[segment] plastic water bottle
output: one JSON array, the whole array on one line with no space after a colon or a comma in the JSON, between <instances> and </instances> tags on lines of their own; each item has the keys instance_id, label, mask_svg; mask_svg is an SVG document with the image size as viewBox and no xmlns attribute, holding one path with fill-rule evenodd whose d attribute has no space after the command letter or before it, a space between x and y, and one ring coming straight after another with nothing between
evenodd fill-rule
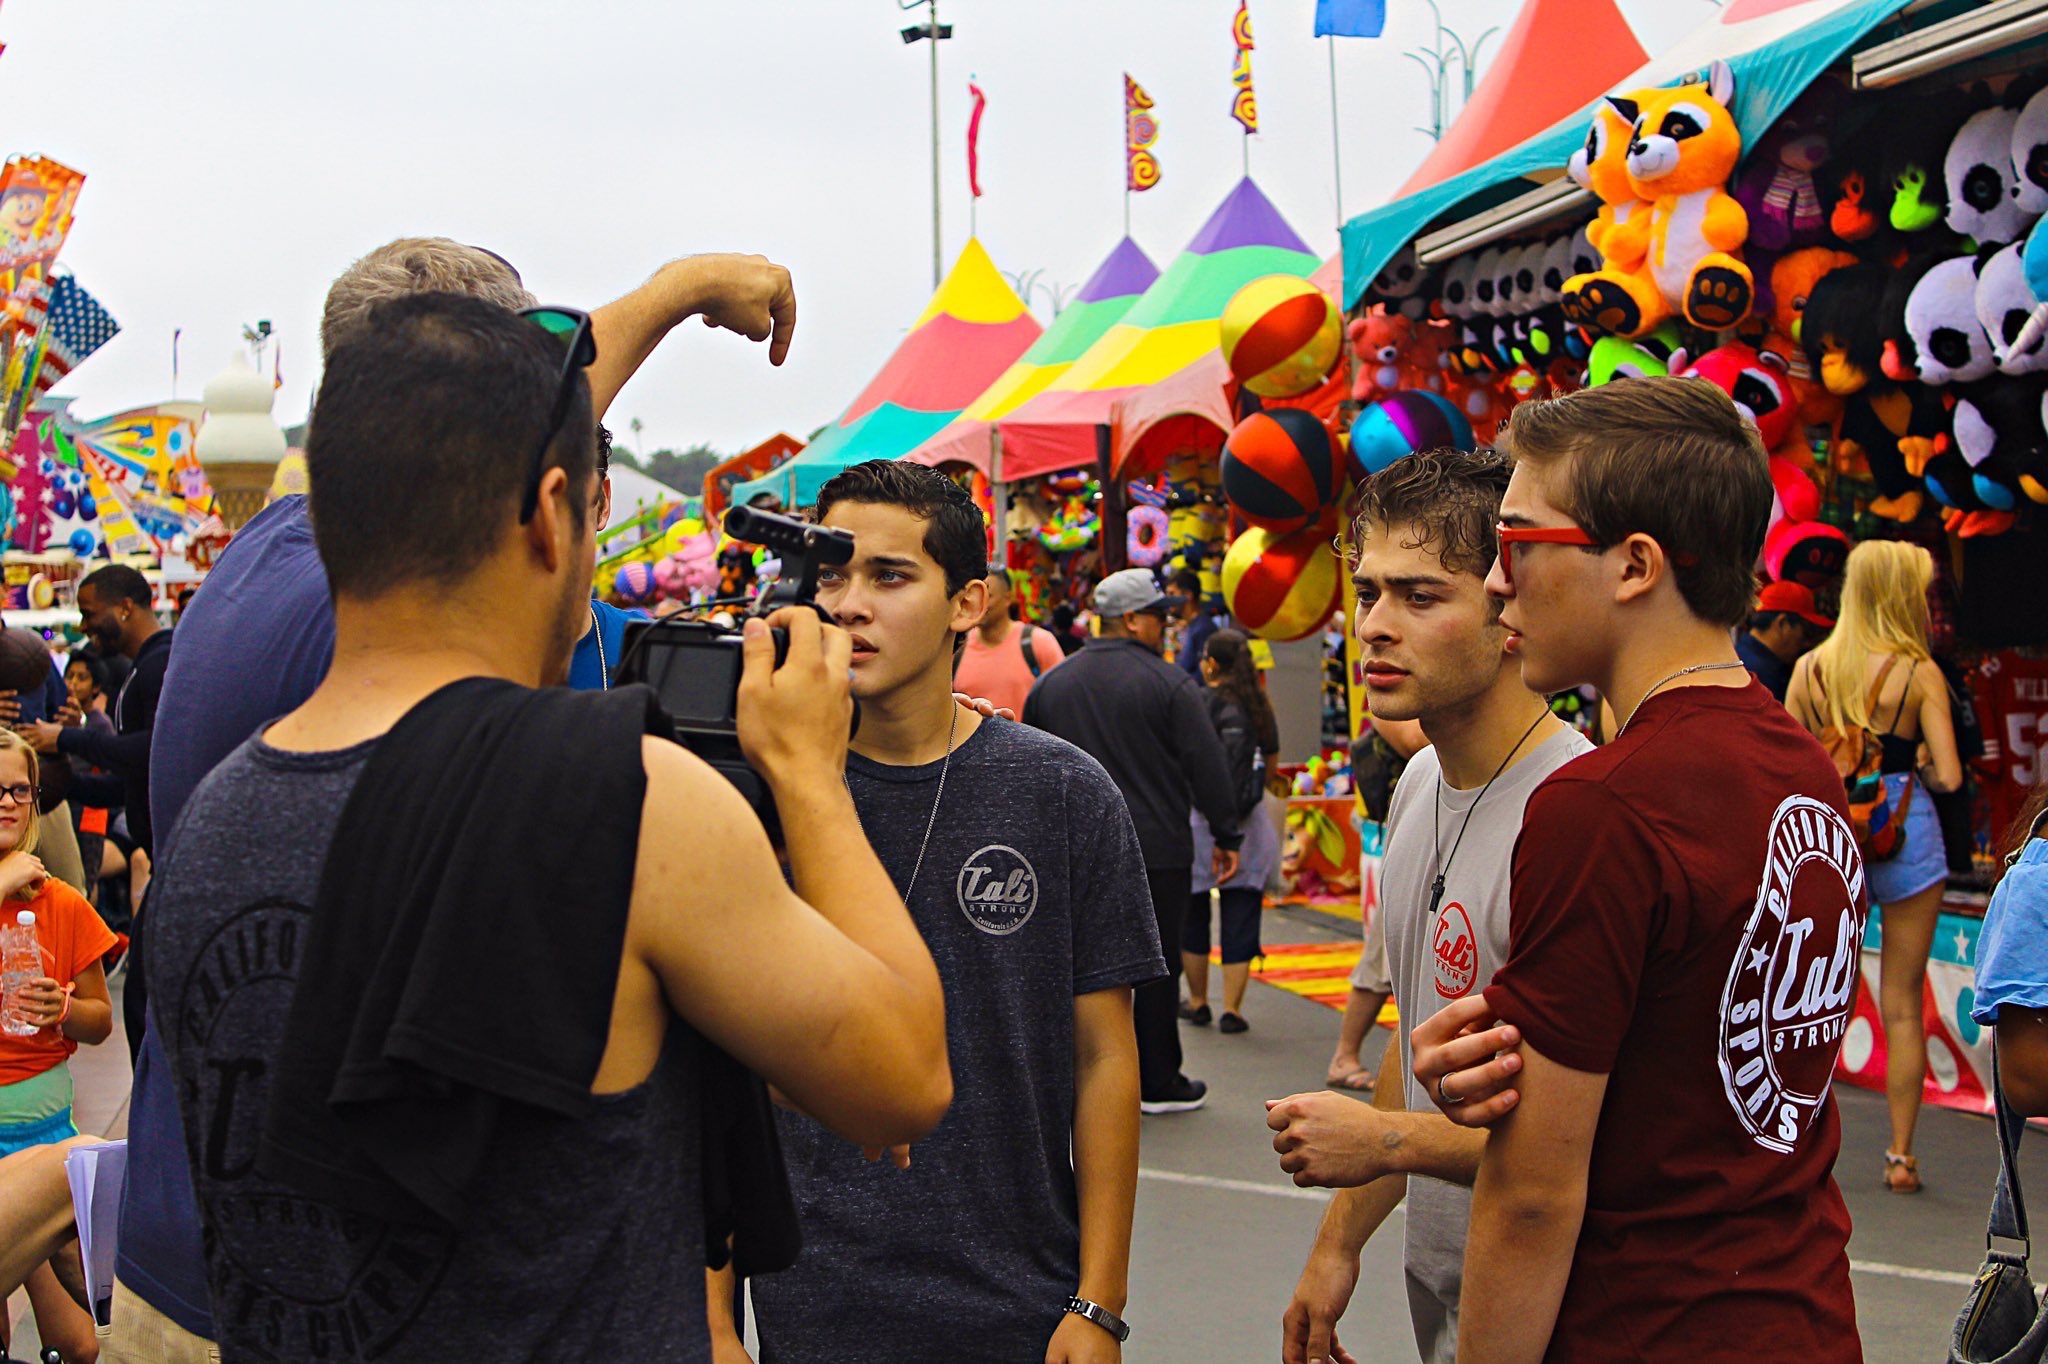
<instances>
[{"instance_id":1,"label":"plastic water bottle","mask_svg":"<svg viewBox=\"0 0 2048 1364\"><path fill-rule=\"evenodd\" d=\"M20 910L13 925L0 925L0 1032L14 1036L29 1036L38 1032L38 1027L21 1019L17 1008L19 991L30 982L45 976L33 911Z\"/></svg>"}]
</instances>

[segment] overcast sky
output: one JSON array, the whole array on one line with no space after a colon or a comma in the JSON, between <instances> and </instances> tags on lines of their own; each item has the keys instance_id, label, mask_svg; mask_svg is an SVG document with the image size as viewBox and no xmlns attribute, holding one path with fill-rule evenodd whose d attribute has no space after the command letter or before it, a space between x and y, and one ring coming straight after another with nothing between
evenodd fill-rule
<instances>
[{"instance_id":1,"label":"overcast sky","mask_svg":"<svg viewBox=\"0 0 2048 1364\"><path fill-rule=\"evenodd\" d=\"M621 436L638 416L647 448L705 441L733 450L784 428L800 436L836 416L881 363L931 292L927 46L903 44L897 0L351 0L5 0L0 23L7 151L49 154L88 175L64 260L124 329L60 387L88 417L171 397L171 329L183 327L181 396L191 398L239 347L242 323L271 318L282 341L281 422L300 420L317 382L317 315L328 282L355 256L397 235L445 235L486 245L515 262L542 301L593 307L631 288L665 258L702 250L759 250L794 271L802 316L789 364L772 371L759 347L693 325L674 334L621 396L608 419ZM941 0L940 19L957 27L940 54L944 239L948 264L969 233L964 147L970 73L986 90L979 234L1000 268L1075 286L1122 235L1122 72L1129 69L1157 101L1163 183L1133 201L1133 235L1163 268L1240 175L1240 130L1229 118L1232 0ZM1251 141L1252 174L1318 253L1336 250L1327 41L1312 38L1313 0L1253 0L1261 135ZM1354 214L1383 201L1427 151L1425 76L1402 53L1434 37L1425 0L1394 0L1383 40L1337 40L1345 212ZM1713 15L1707 0L1620 0L1651 52ZM1511 20L1520 0L1440 0L1446 21L1470 38Z\"/></svg>"}]
</instances>

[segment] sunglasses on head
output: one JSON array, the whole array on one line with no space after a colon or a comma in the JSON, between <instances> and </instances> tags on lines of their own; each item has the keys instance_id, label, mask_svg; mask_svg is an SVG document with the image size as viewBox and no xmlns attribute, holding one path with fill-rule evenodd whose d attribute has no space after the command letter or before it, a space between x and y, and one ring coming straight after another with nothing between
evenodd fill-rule
<instances>
[{"instance_id":1,"label":"sunglasses on head","mask_svg":"<svg viewBox=\"0 0 2048 1364\"><path fill-rule=\"evenodd\" d=\"M520 316L540 327L563 344L564 352L547 426L534 452L522 499L520 524L529 522L537 510L540 482L545 471L547 451L566 417L575 373L593 363L597 354L589 315L579 310L559 307L542 307L522 311Z\"/></svg>"}]
</instances>

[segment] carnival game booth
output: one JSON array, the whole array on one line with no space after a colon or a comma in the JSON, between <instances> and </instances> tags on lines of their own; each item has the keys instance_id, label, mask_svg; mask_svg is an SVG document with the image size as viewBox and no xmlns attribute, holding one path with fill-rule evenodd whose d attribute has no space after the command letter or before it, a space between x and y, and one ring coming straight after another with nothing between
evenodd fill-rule
<instances>
[{"instance_id":1,"label":"carnival game booth","mask_svg":"<svg viewBox=\"0 0 2048 1364\"><path fill-rule=\"evenodd\" d=\"M738 484L730 490L733 502L742 504L761 493L772 493L790 510L812 505L821 486L840 470L868 459L900 459L949 424L1039 338L1042 328L975 238L970 239L925 309L874 378L836 420L799 453L763 477Z\"/></svg>"},{"instance_id":2,"label":"carnival game booth","mask_svg":"<svg viewBox=\"0 0 2048 1364\"><path fill-rule=\"evenodd\" d=\"M1930 1101L1983 1110L1987 1041L1969 1021L1970 969L1985 868L2018 801L2045 773L2039 758L2048 707L2048 471L2048 233L2048 0L1906 5L1897 0L1733 0L1674 47L1613 80L1598 99L1475 166L1430 182L1344 226L1344 292L1361 361L1354 397L1370 405L1428 392L1455 405L1484 437L1522 400L1640 374L1679 372L1722 385L1755 422L1770 453L1777 498L1760 572L1814 588L1826 606L1854 540L1907 539L1933 551L1939 573L1929 604L1936 650L1983 725L1981 753L1964 752L1978 790L1947 814L1951 893L1938 929L1927 997ZM1881 1086L1885 1043L1873 1007L1878 926L1873 915L1860 994L1843 1036L1842 1074ZM1524 14L1562 25L1561 8L1532 4Z\"/></svg>"}]
</instances>

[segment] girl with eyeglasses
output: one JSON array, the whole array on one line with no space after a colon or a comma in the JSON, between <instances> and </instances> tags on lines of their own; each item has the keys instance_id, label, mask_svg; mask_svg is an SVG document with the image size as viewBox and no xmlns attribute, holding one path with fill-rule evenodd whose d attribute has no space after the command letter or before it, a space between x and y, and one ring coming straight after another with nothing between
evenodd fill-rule
<instances>
[{"instance_id":1,"label":"girl with eyeglasses","mask_svg":"<svg viewBox=\"0 0 2048 1364\"><path fill-rule=\"evenodd\" d=\"M101 958L116 940L80 892L49 875L36 854L38 757L21 735L0 729L0 864L0 918L12 924L21 910L33 912L45 973L4 1002L10 1017L35 1025L35 1032L22 1036L0 1029L0 1156L79 1135L72 1114L73 1086L67 1060L80 1044L97 1045L112 1033L113 1013ZM71 1360L96 1357L92 1319L72 1301L47 1263L34 1270L26 1284L43 1342Z\"/></svg>"}]
</instances>

